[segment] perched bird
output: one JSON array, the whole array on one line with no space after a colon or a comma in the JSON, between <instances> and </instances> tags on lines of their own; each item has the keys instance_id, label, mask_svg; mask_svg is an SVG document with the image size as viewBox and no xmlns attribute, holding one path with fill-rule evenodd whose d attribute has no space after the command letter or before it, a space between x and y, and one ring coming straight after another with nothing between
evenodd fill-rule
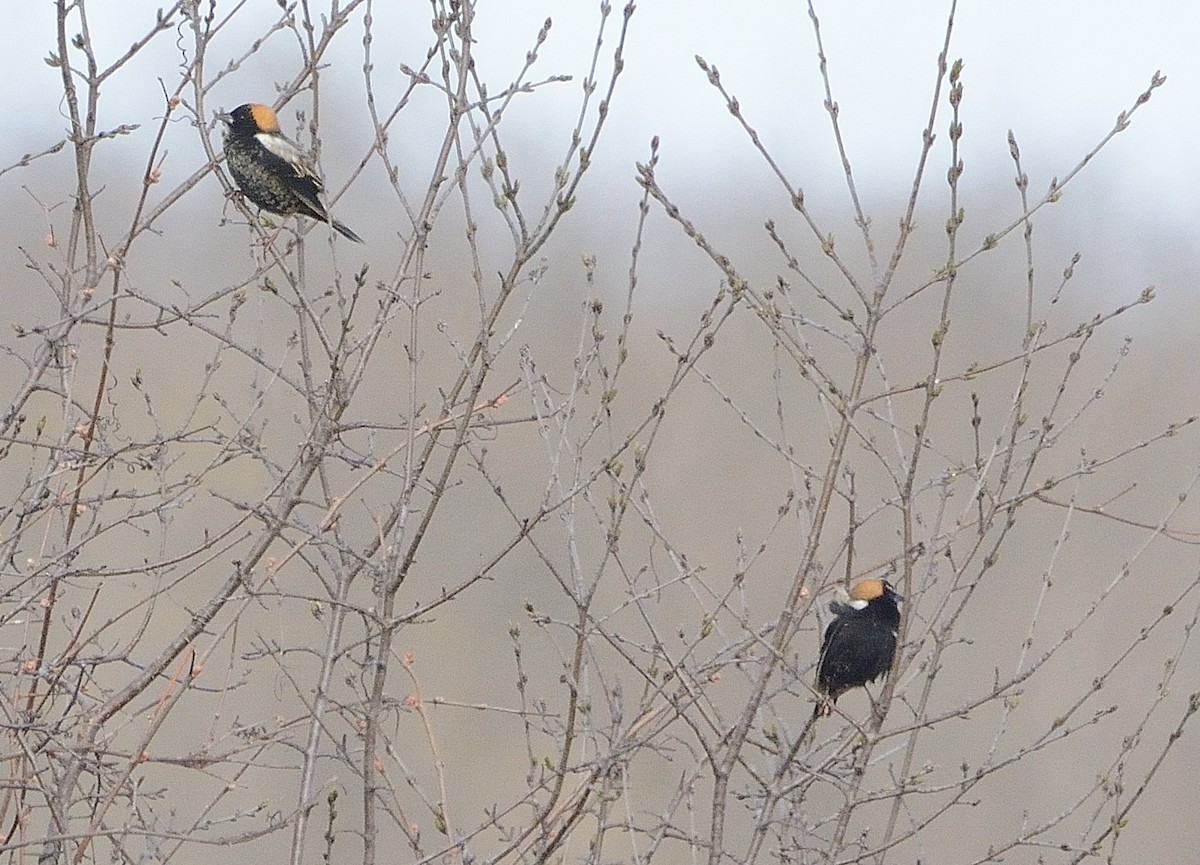
<instances>
[{"instance_id":1,"label":"perched bird","mask_svg":"<svg viewBox=\"0 0 1200 865\"><path fill-rule=\"evenodd\" d=\"M297 214L326 222L348 239L361 243L362 239L348 227L330 216L323 201L323 184L312 163L299 148L281 133L277 115L270 107L260 104L243 104L231 112L218 116L229 126L224 142L224 151L230 172L244 195L261 209L283 216Z\"/></svg>"},{"instance_id":2,"label":"perched bird","mask_svg":"<svg viewBox=\"0 0 1200 865\"><path fill-rule=\"evenodd\" d=\"M903 599L885 579L868 579L860 582L851 590L848 602L836 601L830 604L835 616L825 630L817 674L817 689L821 696L814 711L814 718L832 714L834 702L846 691L873 681L889 672L896 649L900 619L898 604Z\"/></svg>"}]
</instances>

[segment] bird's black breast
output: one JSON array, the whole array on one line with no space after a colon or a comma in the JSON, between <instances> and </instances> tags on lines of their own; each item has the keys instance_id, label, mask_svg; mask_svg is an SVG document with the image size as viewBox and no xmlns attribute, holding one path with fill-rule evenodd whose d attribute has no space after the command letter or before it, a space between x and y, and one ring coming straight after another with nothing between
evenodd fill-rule
<instances>
[{"instance_id":1,"label":"bird's black breast","mask_svg":"<svg viewBox=\"0 0 1200 865\"><path fill-rule=\"evenodd\" d=\"M890 668L897 642L896 627L891 623L857 610L850 610L835 617L828 626L824 635L818 677L819 687L835 698L846 690L863 685L887 673Z\"/></svg>"}]
</instances>

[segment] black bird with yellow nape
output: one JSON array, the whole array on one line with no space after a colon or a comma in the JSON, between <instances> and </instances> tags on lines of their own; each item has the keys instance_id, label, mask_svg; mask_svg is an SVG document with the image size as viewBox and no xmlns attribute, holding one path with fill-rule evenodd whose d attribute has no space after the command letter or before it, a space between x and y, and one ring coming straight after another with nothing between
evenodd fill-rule
<instances>
[{"instance_id":1,"label":"black bird with yellow nape","mask_svg":"<svg viewBox=\"0 0 1200 865\"><path fill-rule=\"evenodd\" d=\"M904 600L885 579L866 579L854 586L846 603L836 602L830 606L836 614L824 633L817 675L817 690L820 696L814 711L814 719L831 714L838 697L852 688L863 686L890 672L896 649L900 622L899 601Z\"/></svg>"},{"instance_id":2,"label":"black bird with yellow nape","mask_svg":"<svg viewBox=\"0 0 1200 865\"><path fill-rule=\"evenodd\" d=\"M342 223L330 216L323 199L323 184L311 160L293 143L282 134L275 111L263 104L248 103L218 117L229 126L224 142L224 151L229 170L244 195L261 209L282 216L299 215L326 222L342 235L355 242L362 243L362 238Z\"/></svg>"}]
</instances>

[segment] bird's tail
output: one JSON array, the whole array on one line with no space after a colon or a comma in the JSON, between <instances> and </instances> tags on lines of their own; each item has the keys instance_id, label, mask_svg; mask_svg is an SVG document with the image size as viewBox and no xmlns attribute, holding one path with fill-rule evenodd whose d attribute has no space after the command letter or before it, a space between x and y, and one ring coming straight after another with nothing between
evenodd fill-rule
<instances>
[{"instance_id":1,"label":"bird's tail","mask_svg":"<svg viewBox=\"0 0 1200 865\"><path fill-rule=\"evenodd\" d=\"M353 242L362 243L364 242L362 238L344 224L337 220L330 218L330 223L334 229Z\"/></svg>"}]
</instances>

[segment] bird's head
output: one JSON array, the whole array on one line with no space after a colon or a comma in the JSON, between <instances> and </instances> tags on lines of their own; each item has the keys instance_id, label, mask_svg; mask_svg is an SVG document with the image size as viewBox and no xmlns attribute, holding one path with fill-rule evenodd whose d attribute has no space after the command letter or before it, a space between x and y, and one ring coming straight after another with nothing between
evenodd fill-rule
<instances>
[{"instance_id":1,"label":"bird's head","mask_svg":"<svg viewBox=\"0 0 1200 865\"><path fill-rule=\"evenodd\" d=\"M903 600L903 596L896 592L887 580L875 578L863 580L854 586L850 593L848 605L855 609L863 609L870 603L879 599L889 600L894 604Z\"/></svg>"},{"instance_id":2,"label":"bird's head","mask_svg":"<svg viewBox=\"0 0 1200 865\"><path fill-rule=\"evenodd\" d=\"M256 103L247 103L236 108L231 112L221 114L217 117L226 123L233 134L255 135L261 133L280 133L278 118L274 110L267 105Z\"/></svg>"}]
</instances>

